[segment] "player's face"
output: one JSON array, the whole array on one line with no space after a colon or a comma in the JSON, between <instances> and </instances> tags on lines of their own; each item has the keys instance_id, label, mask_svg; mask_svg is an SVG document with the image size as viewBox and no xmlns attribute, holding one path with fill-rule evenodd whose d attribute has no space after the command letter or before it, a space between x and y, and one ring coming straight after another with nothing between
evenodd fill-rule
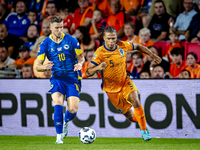
<instances>
[{"instance_id":1,"label":"player's face","mask_svg":"<svg viewBox=\"0 0 200 150\"><path fill-rule=\"evenodd\" d=\"M34 38L38 36L38 32L36 27L37 26L33 25L29 27L27 32L27 36L30 38Z\"/></svg>"},{"instance_id":2,"label":"player's face","mask_svg":"<svg viewBox=\"0 0 200 150\"><path fill-rule=\"evenodd\" d=\"M191 54L187 56L187 64L192 67L194 67L194 66L196 63L196 61L193 55L192 56Z\"/></svg>"},{"instance_id":3,"label":"player's face","mask_svg":"<svg viewBox=\"0 0 200 150\"><path fill-rule=\"evenodd\" d=\"M63 29L63 22L59 23L55 22L50 25L50 29L53 35L57 37L57 38L61 38L62 37Z\"/></svg>"},{"instance_id":4,"label":"player's face","mask_svg":"<svg viewBox=\"0 0 200 150\"><path fill-rule=\"evenodd\" d=\"M33 76L33 72L31 68L29 67L23 67L22 70L22 77L25 78L32 78Z\"/></svg>"},{"instance_id":5,"label":"player's face","mask_svg":"<svg viewBox=\"0 0 200 150\"><path fill-rule=\"evenodd\" d=\"M8 55L8 53L6 49L4 48L6 47L0 47L0 60L3 62L7 59Z\"/></svg>"},{"instance_id":6,"label":"player's face","mask_svg":"<svg viewBox=\"0 0 200 150\"><path fill-rule=\"evenodd\" d=\"M47 22L47 24L45 23L46 24L42 24L42 30L44 35L47 36L51 33L50 26Z\"/></svg>"},{"instance_id":7,"label":"player's face","mask_svg":"<svg viewBox=\"0 0 200 150\"><path fill-rule=\"evenodd\" d=\"M162 67L158 66L154 68L153 72L154 78L159 79L164 78L164 71Z\"/></svg>"},{"instance_id":8,"label":"player's face","mask_svg":"<svg viewBox=\"0 0 200 150\"><path fill-rule=\"evenodd\" d=\"M160 1L159 3L155 3L154 9L156 14L159 16L165 13L165 10L163 5Z\"/></svg>"},{"instance_id":9,"label":"player's face","mask_svg":"<svg viewBox=\"0 0 200 150\"><path fill-rule=\"evenodd\" d=\"M189 79L190 77L188 72L186 71L182 71L180 74L180 78L185 79Z\"/></svg>"},{"instance_id":10,"label":"player's face","mask_svg":"<svg viewBox=\"0 0 200 150\"><path fill-rule=\"evenodd\" d=\"M135 67L141 67L141 66L143 62L144 61L140 58L139 57L138 55L133 55L133 63Z\"/></svg>"},{"instance_id":11,"label":"player's face","mask_svg":"<svg viewBox=\"0 0 200 150\"><path fill-rule=\"evenodd\" d=\"M106 47L111 50L115 49L116 45L117 37L117 33L115 32L109 33L111 32L105 32L105 34L103 38L104 38L105 44Z\"/></svg>"},{"instance_id":12,"label":"player's face","mask_svg":"<svg viewBox=\"0 0 200 150\"><path fill-rule=\"evenodd\" d=\"M150 35L147 33L141 33L140 36L140 38L143 44L146 44L150 39Z\"/></svg>"},{"instance_id":13,"label":"player's face","mask_svg":"<svg viewBox=\"0 0 200 150\"><path fill-rule=\"evenodd\" d=\"M134 35L134 29L128 24L126 25L124 25L124 32L127 37L129 37L133 35Z\"/></svg>"},{"instance_id":14,"label":"player's face","mask_svg":"<svg viewBox=\"0 0 200 150\"><path fill-rule=\"evenodd\" d=\"M4 24L1 24L0 27L0 40L2 40L6 37L8 33L6 28Z\"/></svg>"},{"instance_id":15,"label":"player's face","mask_svg":"<svg viewBox=\"0 0 200 150\"><path fill-rule=\"evenodd\" d=\"M146 72L142 72L140 76L141 79L149 79L150 77L148 73Z\"/></svg>"}]
</instances>

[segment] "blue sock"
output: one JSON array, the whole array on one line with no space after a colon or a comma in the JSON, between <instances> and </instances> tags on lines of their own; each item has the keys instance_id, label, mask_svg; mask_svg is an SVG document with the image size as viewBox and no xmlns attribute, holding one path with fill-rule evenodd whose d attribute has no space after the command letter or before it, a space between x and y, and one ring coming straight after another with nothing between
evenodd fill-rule
<instances>
[{"instance_id":1,"label":"blue sock","mask_svg":"<svg viewBox=\"0 0 200 150\"><path fill-rule=\"evenodd\" d=\"M61 134L63 131L62 132L63 128L63 106L59 105L55 105L54 108L54 122L57 134Z\"/></svg>"},{"instance_id":2,"label":"blue sock","mask_svg":"<svg viewBox=\"0 0 200 150\"><path fill-rule=\"evenodd\" d=\"M77 113L71 113L67 110L65 113L65 122L67 122L75 118L75 117Z\"/></svg>"}]
</instances>

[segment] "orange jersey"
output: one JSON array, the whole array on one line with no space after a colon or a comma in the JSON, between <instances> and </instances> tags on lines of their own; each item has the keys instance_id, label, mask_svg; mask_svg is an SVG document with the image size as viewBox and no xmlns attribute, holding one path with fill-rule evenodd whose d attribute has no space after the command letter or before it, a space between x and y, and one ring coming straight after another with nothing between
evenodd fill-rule
<instances>
[{"instance_id":1,"label":"orange jersey","mask_svg":"<svg viewBox=\"0 0 200 150\"><path fill-rule=\"evenodd\" d=\"M23 62L23 60L21 58L16 60L16 61L12 64L17 65L29 64L33 66L34 64L35 58L33 57L28 58L26 61ZM21 70L21 69L20 68L20 70Z\"/></svg>"},{"instance_id":2,"label":"orange jersey","mask_svg":"<svg viewBox=\"0 0 200 150\"><path fill-rule=\"evenodd\" d=\"M167 45L166 52L165 56L169 56L169 55L172 50L173 49L177 47L178 48L182 48L182 46L179 42L175 43L176 44L172 46L172 44L171 43L168 47Z\"/></svg>"},{"instance_id":3,"label":"orange jersey","mask_svg":"<svg viewBox=\"0 0 200 150\"><path fill-rule=\"evenodd\" d=\"M92 58L91 63L98 65L103 62L106 62L107 66L105 70L102 71L103 87L103 91L109 92L111 93L115 93L120 91L124 85L127 77L126 68L126 62L125 64L126 59L126 55L127 51L130 51L134 49L134 45L132 43L123 41L118 41L118 44L117 44L115 49L114 50L110 50L105 47L105 45L102 46L97 49Z\"/></svg>"},{"instance_id":4,"label":"orange jersey","mask_svg":"<svg viewBox=\"0 0 200 150\"><path fill-rule=\"evenodd\" d=\"M103 17L107 18L106 17L113 14L112 10L107 0L100 0L102 1L96 0L96 8L100 9L100 11L101 9L103 13ZM94 2L93 0L92 3L92 7L94 3Z\"/></svg>"},{"instance_id":5,"label":"orange jersey","mask_svg":"<svg viewBox=\"0 0 200 150\"><path fill-rule=\"evenodd\" d=\"M135 6L142 6L144 2L144 0L120 0L121 7L125 9L125 11L128 11L132 9L134 5Z\"/></svg>"},{"instance_id":6,"label":"orange jersey","mask_svg":"<svg viewBox=\"0 0 200 150\"><path fill-rule=\"evenodd\" d=\"M186 69L187 65L188 66L186 62L184 61L182 61L182 63L180 67L178 69L177 66L175 63L170 66L170 73L176 78L178 78L182 70Z\"/></svg>"},{"instance_id":7,"label":"orange jersey","mask_svg":"<svg viewBox=\"0 0 200 150\"><path fill-rule=\"evenodd\" d=\"M186 70L190 71L191 77L192 78L197 78L197 75L200 70L200 65L198 64L196 64L196 66L194 70L192 71L190 66L187 67Z\"/></svg>"}]
</instances>

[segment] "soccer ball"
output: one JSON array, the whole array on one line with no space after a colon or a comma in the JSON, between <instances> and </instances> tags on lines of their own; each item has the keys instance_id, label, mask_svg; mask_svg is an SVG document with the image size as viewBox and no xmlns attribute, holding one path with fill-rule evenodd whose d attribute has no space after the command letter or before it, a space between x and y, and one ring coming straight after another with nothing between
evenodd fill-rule
<instances>
[{"instance_id":1,"label":"soccer ball","mask_svg":"<svg viewBox=\"0 0 200 150\"><path fill-rule=\"evenodd\" d=\"M79 138L82 143L87 144L93 143L96 138L96 134L94 130L92 128L88 127L86 127L82 128L79 132Z\"/></svg>"}]
</instances>

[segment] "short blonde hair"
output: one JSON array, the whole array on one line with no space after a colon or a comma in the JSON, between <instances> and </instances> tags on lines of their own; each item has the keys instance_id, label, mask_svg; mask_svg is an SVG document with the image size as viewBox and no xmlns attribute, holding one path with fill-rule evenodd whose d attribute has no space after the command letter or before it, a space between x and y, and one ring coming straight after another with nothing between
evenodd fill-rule
<instances>
[{"instance_id":1,"label":"short blonde hair","mask_svg":"<svg viewBox=\"0 0 200 150\"><path fill-rule=\"evenodd\" d=\"M139 30L139 36L142 34L149 34L150 37L151 35L151 33L149 29L147 28L143 28Z\"/></svg>"}]
</instances>

